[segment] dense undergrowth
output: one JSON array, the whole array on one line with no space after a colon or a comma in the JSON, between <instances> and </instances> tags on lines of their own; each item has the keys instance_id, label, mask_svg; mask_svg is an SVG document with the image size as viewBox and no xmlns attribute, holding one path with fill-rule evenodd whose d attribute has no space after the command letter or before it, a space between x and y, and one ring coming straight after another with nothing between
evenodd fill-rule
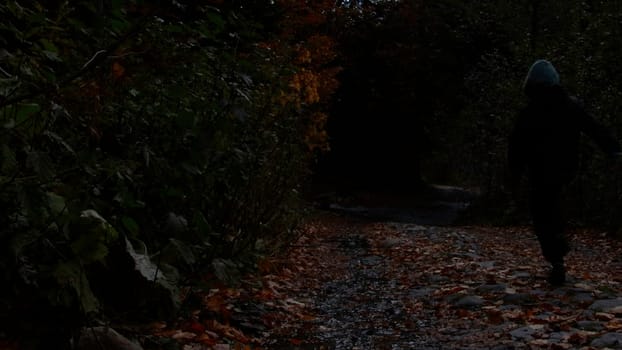
<instances>
[{"instance_id":1,"label":"dense undergrowth","mask_svg":"<svg viewBox=\"0 0 622 350\"><path fill-rule=\"evenodd\" d=\"M325 117L320 111L330 95L331 73L315 67L331 63L330 43L323 45L320 38L286 36L263 26L279 20L276 5L264 11L265 19L248 18L253 9L229 4L170 3L63 1L46 3L10 1L0 6L0 69L0 117L3 125L0 135L0 204L4 213L0 218L0 325L0 337L31 339L26 346L38 348L41 340L52 348L66 348L79 327L121 317L132 320L145 317L172 318L180 308L179 289L189 285L234 282L243 269L252 268L260 254L268 254L289 241L301 213L298 191L314 151L327 146L321 127ZM315 75L325 73L321 88ZM305 46L296 42L302 38L307 39Z\"/></svg>"}]
</instances>

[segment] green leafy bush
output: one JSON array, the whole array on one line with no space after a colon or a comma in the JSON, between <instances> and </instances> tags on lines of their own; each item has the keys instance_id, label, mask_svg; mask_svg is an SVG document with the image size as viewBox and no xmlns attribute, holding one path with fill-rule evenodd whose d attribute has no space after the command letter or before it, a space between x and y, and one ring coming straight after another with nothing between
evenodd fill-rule
<instances>
[{"instance_id":1,"label":"green leafy bush","mask_svg":"<svg viewBox=\"0 0 622 350\"><path fill-rule=\"evenodd\" d=\"M161 318L172 317L179 303L178 289L195 273L211 273L220 280L232 283L243 268L252 267L258 255L280 247L290 239L301 212L298 191L311 156L303 138L311 123L300 106L280 101L295 68L286 57L258 44L272 35L239 10L199 5L126 3L123 7L116 1L99 8L86 1L48 5L12 2L1 5L0 49L0 156L0 202L5 214L0 218L1 268L0 284L8 287L0 290L0 319L16 325L0 336L24 336L62 347L77 328L104 314L151 312Z\"/></svg>"}]
</instances>

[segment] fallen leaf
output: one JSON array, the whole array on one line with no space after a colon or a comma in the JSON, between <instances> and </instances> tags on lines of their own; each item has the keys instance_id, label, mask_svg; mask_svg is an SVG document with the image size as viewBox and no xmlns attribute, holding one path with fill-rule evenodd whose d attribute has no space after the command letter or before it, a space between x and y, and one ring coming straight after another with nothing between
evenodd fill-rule
<instances>
[{"instance_id":1,"label":"fallen leaf","mask_svg":"<svg viewBox=\"0 0 622 350\"><path fill-rule=\"evenodd\" d=\"M553 343L551 344L550 345L550 349L553 350L567 350L572 349L573 346L571 344L565 343Z\"/></svg>"},{"instance_id":2,"label":"fallen leaf","mask_svg":"<svg viewBox=\"0 0 622 350\"><path fill-rule=\"evenodd\" d=\"M494 309L490 309L486 311L486 315L489 323L494 324L496 325L501 324L504 322L503 314L500 310Z\"/></svg>"},{"instance_id":3,"label":"fallen leaf","mask_svg":"<svg viewBox=\"0 0 622 350\"><path fill-rule=\"evenodd\" d=\"M196 334L201 334L205 332L206 328L204 325L198 322L191 322L188 326L186 330L192 332Z\"/></svg>"},{"instance_id":4,"label":"fallen leaf","mask_svg":"<svg viewBox=\"0 0 622 350\"><path fill-rule=\"evenodd\" d=\"M589 341L589 337L595 333L593 332L580 331L573 334L568 338L568 342L571 344L578 345L583 345L588 343Z\"/></svg>"},{"instance_id":5,"label":"fallen leaf","mask_svg":"<svg viewBox=\"0 0 622 350\"><path fill-rule=\"evenodd\" d=\"M113 77L116 79L118 79L122 78L125 74L125 68L118 62L114 62L111 69Z\"/></svg>"},{"instance_id":6,"label":"fallen leaf","mask_svg":"<svg viewBox=\"0 0 622 350\"><path fill-rule=\"evenodd\" d=\"M196 338L196 334L194 333L181 331L177 330L171 337L172 339L179 340L190 340Z\"/></svg>"},{"instance_id":7,"label":"fallen leaf","mask_svg":"<svg viewBox=\"0 0 622 350\"><path fill-rule=\"evenodd\" d=\"M622 330L622 320L618 319L614 319L605 324L605 328L610 331Z\"/></svg>"},{"instance_id":8,"label":"fallen leaf","mask_svg":"<svg viewBox=\"0 0 622 350\"><path fill-rule=\"evenodd\" d=\"M613 314L600 312L595 314L596 319L602 321L610 321L614 319L615 317Z\"/></svg>"},{"instance_id":9,"label":"fallen leaf","mask_svg":"<svg viewBox=\"0 0 622 350\"><path fill-rule=\"evenodd\" d=\"M199 335L192 341L198 342L205 345L212 346L216 345L217 341L218 340L205 333L200 335Z\"/></svg>"},{"instance_id":10,"label":"fallen leaf","mask_svg":"<svg viewBox=\"0 0 622 350\"><path fill-rule=\"evenodd\" d=\"M544 339L536 339L528 343L533 346L544 347L549 347L550 343L548 340Z\"/></svg>"}]
</instances>

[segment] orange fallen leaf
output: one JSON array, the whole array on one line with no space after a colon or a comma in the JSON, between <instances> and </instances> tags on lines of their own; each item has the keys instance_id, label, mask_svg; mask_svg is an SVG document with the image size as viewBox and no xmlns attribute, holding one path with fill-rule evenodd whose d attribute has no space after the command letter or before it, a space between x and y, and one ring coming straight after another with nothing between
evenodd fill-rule
<instances>
[{"instance_id":1,"label":"orange fallen leaf","mask_svg":"<svg viewBox=\"0 0 622 350\"><path fill-rule=\"evenodd\" d=\"M304 321L313 321L317 319L315 316L308 314L298 314L299 318Z\"/></svg>"},{"instance_id":2,"label":"orange fallen leaf","mask_svg":"<svg viewBox=\"0 0 622 350\"><path fill-rule=\"evenodd\" d=\"M301 345L304 342L300 339L295 338L291 338L290 341L291 344L297 346Z\"/></svg>"},{"instance_id":3,"label":"orange fallen leaf","mask_svg":"<svg viewBox=\"0 0 622 350\"><path fill-rule=\"evenodd\" d=\"M578 345L582 345L587 343L589 338L587 337L591 334L590 333L581 331L571 335L568 339L568 342L571 344Z\"/></svg>"},{"instance_id":4,"label":"orange fallen leaf","mask_svg":"<svg viewBox=\"0 0 622 350\"><path fill-rule=\"evenodd\" d=\"M614 319L615 317L615 316L609 313L606 313L600 312L595 314L596 319L600 320L601 321L610 321Z\"/></svg>"},{"instance_id":5,"label":"orange fallen leaf","mask_svg":"<svg viewBox=\"0 0 622 350\"><path fill-rule=\"evenodd\" d=\"M206 328L204 325L198 322L192 322L188 325L187 330L196 334L201 334L205 332Z\"/></svg>"},{"instance_id":6,"label":"orange fallen leaf","mask_svg":"<svg viewBox=\"0 0 622 350\"><path fill-rule=\"evenodd\" d=\"M125 68L118 62L114 62L112 66L112 74L115 79L119 79L123 77L125 74Z\"/></svg>"},{"instance_id":7,"label":"orange fallen leaf","mask_svg":"<svg viewBox=\"0 0 622 350\"><path fill-rule=\"evenodd\" d=\"M225 303L225 301L222 295L218 294L217 294L210 297L205 301L205 305L208 310L212 311L217 313L220 312L221 308Z\"/></svg>"},{"instance_id":8,"label":"orange fallen leaf","mask_svg":"<svg viewBox=\"0 0 622 350\"><path fill-rule=\"evenodd\" d=\"M489 323L497 325L503 323L504 321L503 315L501 311L497 310L488 310L487 315Z\"/></svg>"},{"instance_id":9,"label":"orange fallen leaf","mask_svg":"<svg viewBox=\"0 0 622 350\"><path fill-rule=\"evenodd\" d=\"M204 345L211 346L213 346L217 344L217 340L209 335L205 333L196 337L193 341L198 342Z\"/></svg>"},{"instance_id":10,"label":"orange fallen leaf","mask_svg":"<svg viewBox=\"0 0 622 350\"><path fill-rule=\"evenodd\" d=\"M614 319L605 324L605 328L610 331L614 331L621 330L622 328L622 320L618 319Z\"/></svg>"}]
</instances>

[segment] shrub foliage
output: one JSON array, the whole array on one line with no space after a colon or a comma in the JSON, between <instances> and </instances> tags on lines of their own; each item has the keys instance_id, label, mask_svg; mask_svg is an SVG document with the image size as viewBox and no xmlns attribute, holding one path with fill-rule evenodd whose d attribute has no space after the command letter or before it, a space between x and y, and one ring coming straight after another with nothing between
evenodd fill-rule
<instances>
[{"instance_id":1,"label":"shrub foliage","mask_svg":"<svg viewBox=\"0 0 622 350\"><path fill-rule=\"evenodd\" d=\"M38 3L9 1L0 5L0 119L0 204L5 215L0 216L0 285L0 316L3 324L15 324L7 332L64 344L78 327L104 314L134 311L170 318L179 305L178 290L194 273L210 274L222 282L233 282L242 269L253 265L258 254L265 254L287 243L301 214L298 191L315 151L327 148L324 110L336 84L331 39L313 34L309 28L327 20L287 16L292 32L285 33L273 27L288 12L300 16L288 3L250 2L245 6L215 1L208 3L88 1ZM260 16L253 12L255 8L262 8Z\"/></svg>"}]
</instances>

